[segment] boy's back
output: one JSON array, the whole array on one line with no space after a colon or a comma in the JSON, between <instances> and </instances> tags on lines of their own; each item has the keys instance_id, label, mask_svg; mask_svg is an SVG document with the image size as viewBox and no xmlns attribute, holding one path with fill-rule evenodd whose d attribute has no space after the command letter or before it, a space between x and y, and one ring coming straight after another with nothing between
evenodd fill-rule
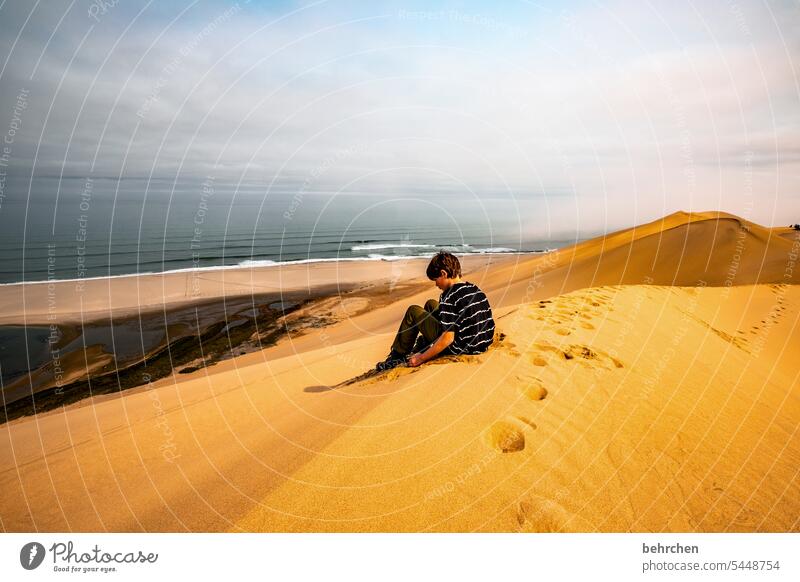
<instances>
[{"instance_id":1,"label":"boy's back","mask_svg":"<svg viewBox=\"0 0 800 582\"><path fill-rule=\"evenodd\" d=\"M495 330L495 325L488 300L483 292L475 284L468 282L460 282L453 285L441 294L439 305L439 319L443 331L455 331L455 339L449 347L450 351L455 354L475 354L485 352L492 343Z\"/></svg>"},{"instance_id":2,"label":"boy's back","mask_svg":"<svg viewBox=\"0 0 800 582\"><path fill-rule=\"evenodd\" d=\"M410 305L401 321L388 357L375 366L379 372L404 364L415 367L441 354L481 354L489 348L494 339L495 325L487 297L475 284L461 280L461 266L458 258L446 251L440 251L431 260L426 270L426 275L442 291L439 302L430 298L424 306Z\"/></svg>"}]
</instances>

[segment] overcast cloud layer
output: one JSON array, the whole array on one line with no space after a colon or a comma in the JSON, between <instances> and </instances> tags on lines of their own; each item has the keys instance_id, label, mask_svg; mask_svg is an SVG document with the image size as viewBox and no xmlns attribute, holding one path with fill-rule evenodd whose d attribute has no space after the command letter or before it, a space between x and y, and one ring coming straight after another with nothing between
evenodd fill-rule
<instances>
[{"instance_id":1,"label":"overcast cloud layer","mask_svg":"<svg viewBox=\"0 0 800 582\"><path fill-rule=\"evenodd\" d=\"M795 3L713 2L507 3L441 3L307 2L235 2L41 1L6 0L0 9L0 133L10 138L5 200L56 196L91 177L107 186L121 180L121 195L196 196L201 180L212 175L221 186L254 196L303 192L403 195L450 194L457 196L540 198L550 220L589 229L628 225L678 210L726 210L766 224L800 223L800 87L797 64L800 53L800 11Z\"/></svg>"}]
</instances>

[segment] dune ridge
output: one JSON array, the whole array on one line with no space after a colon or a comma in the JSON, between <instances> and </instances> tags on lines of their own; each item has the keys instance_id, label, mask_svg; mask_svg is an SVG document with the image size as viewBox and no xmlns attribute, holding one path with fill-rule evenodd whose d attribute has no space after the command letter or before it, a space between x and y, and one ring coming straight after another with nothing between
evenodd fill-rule
<instances>
[{"instance_id":1,"label":"dune ridge","mask_svg":"<svg viewBox=\"0 0 800 582\"><path fill-rule=\"evenodd\" d=\"M781 227L767 228L725 212L705 212L697 213L677 212L655 221L592 239L557 251L546 256L532 258L518 264L495 269L485 286L496 293L495 301L518 303L528 301L535 296L552 296L583 288L625 284L637 285L642 284L693 286L703 281L706 285L729 287L759 283L800 284L800 268L794 266L787 276L787 266L797 263L797 255L800 250L800 232Z\"/></svg>"}]
</instances>

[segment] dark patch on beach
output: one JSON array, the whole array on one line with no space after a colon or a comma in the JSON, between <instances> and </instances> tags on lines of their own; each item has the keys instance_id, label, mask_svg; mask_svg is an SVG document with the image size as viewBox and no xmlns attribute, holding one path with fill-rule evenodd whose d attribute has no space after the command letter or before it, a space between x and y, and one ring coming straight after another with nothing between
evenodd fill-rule
<instances>
[{"instance_id":1,"label":"dark patch on beach","mask_svg":"<svg viewBox=\"0 0 800 582\"><path fill-rule=\"evenodd\" d=\"M23 374L10 383L3 383L2 395L5 412L0 418L0 424L24 416L55 409L95 396L117 393L153 382L174 373L187 374L212 366L221 361L267 348L287 336L296 337L339 321L332 312L319 307L354 297L369 299L362 308L348 315L353 316L418 291L418 284L395 285L391 294L386 293L385 284L374 284L368 287L320 286L304 291L223 298L117 318L59 325L58 349L62 360L74 360L71 368L64 371L64 375L74 377L56 386L53 358L45 358L44 364ZM87 337L96 343L84 343Z\"/></svg>"},{"instance_id":2,"label":"dark patch on beach","mask_svg":"<svg viewBox=\"0 0 800 582\"><path fill-rule=\"evenodd\" d=\"M174 372L186 374L214 365L218 362L271 346L287 334L302 334L306 329L328 325L333 321L328 318L311 316L288 317L320 297L320 292L310 299L307 294L254 296L208 301L158 312L141 313L137 315L59 326L58 358L62 363L70 359L79 361L70 368L63 370L63 375L80 378L56 385L54 358L44 358L44 364L21 375L3 387L4 414L0 418L0 424L24 416L55 409L90 397L120 392L156 381ZM103 353L108 363L86 361L80 354Z\"/></svg>"},{"instance_id":3,"label":"dark patch on beach","mask_svg":"<svg viewBox=\"0 0 800 582\"><path fill-rule=\"evenodd\" d=\"M88 397L119 392L149 383L168 376L174 371L185 373L213 365L221 360L274 344L286 331L277 321L296 307L286 310L272 309L265 305L250 317L235 312L229 319L212 323L202 322L200 314L194 314L199 325L191 326L161 321L162 329L166 328L161 340L143 354L140 348L137 358L132 350L113 358L111 362L91 372L88 377L60 386L54 386L36 391L33 396L28 395L5 404L5 422L19 417L53 409L77 402ZM94 329L115 330L120 327L115 321L113 326L93 325ZM73 349L82 351L84 346L80 335L73 343L78 342ZM131 325L135 317L120 321L120 325ZM26 377L21 379L30 388L32 381ZM117 333L109 331L110 336Z\"/></svg>"}]
</instances>

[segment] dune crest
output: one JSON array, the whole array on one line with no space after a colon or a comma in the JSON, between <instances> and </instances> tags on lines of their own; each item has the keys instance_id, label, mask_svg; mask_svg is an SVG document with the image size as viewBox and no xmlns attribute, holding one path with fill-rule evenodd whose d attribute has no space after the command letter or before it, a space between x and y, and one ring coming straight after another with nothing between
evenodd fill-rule
<instances>
[{"instance_id":1,"label":"dune crest","mask_svg":"<svg viewBox=\"0 0 800 582\"><path fill-rule=\"evenodd\" d=\"M655 285L694 286L699 284L728 287L761 283L786 284L800 284L800 267L797 262L800 251L800 232L784 227L768 228L724 212L707 212L695 213L677 212L655 221L599 237L538 257L493 270L482 286L496 303L526 303L538 298L556 295L583 288L616 285Z\"/></svg>"}]
</instances>

